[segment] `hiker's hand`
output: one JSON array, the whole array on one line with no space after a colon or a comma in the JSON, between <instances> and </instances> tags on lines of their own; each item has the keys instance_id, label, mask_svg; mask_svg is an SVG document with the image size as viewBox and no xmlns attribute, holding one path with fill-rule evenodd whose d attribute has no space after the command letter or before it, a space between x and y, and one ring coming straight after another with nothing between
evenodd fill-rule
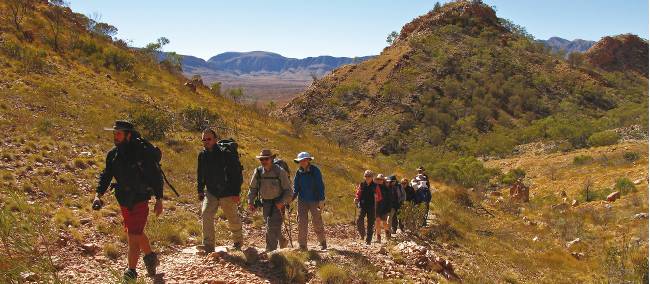
<instances>
[{"instance_id":1,"label":"hiker's hand","mask_svg":"<svg viewBox=\"0 0 650 284\"><path fill-rule=\"evenodd\" d=\"M324 201L320 201L318 204L318 209L321 210L323 209L325 201L324 203Z\"/></svg>"},{"instance_id":2,"label":"hiker's hand","mask_svg":"<svg viewBox=\"0 0 650 284\"><path fill-rule=\"evenodd\" d=\"M284 208L284 204L280 203L277 203L275 204L277 209L280 210L282 210Z\"/></svg>"},{"instance_id":3,"label":"hiker's hand","mask_svg":"<svg viewBox=\"0 0 650 284\"><path fill-rule=\"evenodd\" d=\"M240 196L234 196L233 195L232 200L235 204L239 204L240 202Z\"/></svg>"},{"instance_id":4,"label":"hiker's hand","mask_svg":"<svg viewBox=\"0 0 650 284\"><path fill-rule=\"evenodd\" d=\"M156 199L156 202L154 208L154 213L158 216L162 213L163 209L163 204L162 199Z\"/></svg>"},{"instance_id":5,"label":"hiker's hand","mask_svg":"<svg viewBox=\"0 0 650 284\"><path fill-rule=\"evenodd\" d=\"M99 196L95 196L95 197L92 204L92 209L95 210L100 210L103 205L103 203Z\"/></svg>"},{"instance_id":6,"label":"hiker's hand","mask_svg":"<svg viewBox=\"0 0 650 284\"><path fill-rule=\"evenodd\" d=\"M203 201L205 197L205 193L202 191L200 192L198 192L198 199L199 201Z\"/></svg>"},{"instance_id":7,"label":"hiker's hand","mask_svg":"<svg viewBox=\"0 0 650 284\"><path fill-rule=\"evenodd\" d=\"M255 212L256 210L255 206L253 204L249 204L248 208L251 212Z\"/></svg>"}]
</instances>

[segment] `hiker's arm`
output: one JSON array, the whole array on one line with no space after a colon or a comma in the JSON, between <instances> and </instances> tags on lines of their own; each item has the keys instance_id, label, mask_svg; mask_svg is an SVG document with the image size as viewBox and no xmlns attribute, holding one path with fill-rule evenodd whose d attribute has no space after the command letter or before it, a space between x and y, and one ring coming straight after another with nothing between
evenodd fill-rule
<instances>
[{"instance_id":1,"label":"hiker's arm","mask_svg":"<svg viewBox=\"0 0 650 284\"><path fill-rule=\"evenodd\" d=\"M257 167L253 172L251 180L249 184L248 200L249 206L253 205L254 201L257 196L259 191L257 177Z\"/></svg>"},{"instance_id":2,"label":"hiker's arm","mask_svg":"<svg viewBox=\"0 0 650 284\"><path fill-rule=\"evenodd\" d=\"M202 163L201 154L199 154L197 160L197 172L196 170L197 178L197 191L199 195L203 194L204 193L205 183L205 179L203 175L203 168Z\"/></svg>"},{"instance_id":3,"label":"hiker's arm","mask_svg":"<svg viewBox=\"0 0 650 284\"><path fill-rule=\"evenodd\" d=\"M282 190L283 194L281 200L282 205L291 203L292 197L291 187L289 179L286 173L287 172L282 171L280 175L280 186Z\"/></svg>"},{"instance_id":4,"label":"hiker's arm","mask_svg":"<svg viewBox=\"0 0 650 284\"><path fill-rule=\"evenodd\" d=\"M297 197L300 190L299 189L299 177L297 173L294 177L293 182L293 193L292 198L296 198Z\"/></svg>"},{"instance_id":5,"label":"hiker's arm","mask_svg":"<svg viewBox=\"0 0 650 284\"><path fill-rule=\"evenodd\" d=\"M321 171L317 167L317 169L314 173L315 180L316 184L317 193L317 197L319 201L324 201L325 199L325 187Z\"/></svg>"},{"instance_id":6,"label":"hiker's arm","mask_svg":"<svg viewBox=\"0 0 650 284\"><path fill-rule=\"evenodd\" d=\"M105 168L100 174L98 178L98 185L96 189L96 197L98 198L102 196L107 190L113 177L112 162L114 156L112 151L107 154L105 164Z\"/></svg>"}]
</instances>

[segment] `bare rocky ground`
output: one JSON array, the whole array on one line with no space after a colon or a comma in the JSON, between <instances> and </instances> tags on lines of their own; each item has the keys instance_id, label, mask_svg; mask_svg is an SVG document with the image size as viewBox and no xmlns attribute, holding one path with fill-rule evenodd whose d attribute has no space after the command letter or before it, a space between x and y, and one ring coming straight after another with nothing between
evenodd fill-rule
<instances>
[{"instance_id":1,"label":"bare rocky ground","mask_svg":"<svg viewBox=\"0 0 650 284\"><path fill-rule=\"evenodd\" d=\"M283 252L307 253L310 258L303 263L306 270L306 281L310 283L322 283L317 275L318 267L325 263L330 263L350 270L369 274L374 279L406 281L417 283L429 283L436 282L432 277L437 270L442 278L458 279L450 263L435 255L432 249L416 244L400 231L387 243L384 237L381 244L375 241L370 245L366 245L357 235L355 228L351 224L333 225L327 226L328 250L320 250L313 234L310 233L309 252L300 252L297 248L297 229L294 222L292 237L294 248L289 247L278 251ZM245 244L242 251L236 251L227 246L216 247L216 252L207 255L192 245L168 247L162 250L154 248L160 252L161 262L156 276L148 278L142 260L138 265L139 282L152 283L285 283L281 269L269 261L269 254L264 252L264 230L245 223ZM116 283L126 265L126 255L123 254L115 260L108 259L101 251L101 237L98 241L79 244L72 240L63 234L59 242L59 247L53 258L61 279L73 283ZM366 282L368 277L355 279L354 275L350 275L350 282ZM191 242L199 242L192 238Z\"/></svg>"}]
</instances>

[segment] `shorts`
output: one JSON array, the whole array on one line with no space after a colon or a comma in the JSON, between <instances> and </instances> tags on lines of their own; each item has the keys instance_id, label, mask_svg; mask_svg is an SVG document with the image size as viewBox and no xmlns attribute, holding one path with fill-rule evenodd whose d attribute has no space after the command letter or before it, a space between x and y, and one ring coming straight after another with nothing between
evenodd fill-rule
<instances>
[{"instance_id":1,"label":"shorts","mask_svg":"<svg viewBox=\"0 0 650 284\"><path fill-rule=\"evenodd\" d=\"M125 230L128 234L132 234L139 235L143 233L147 220L149 209L147 200L134 205L133 208L129 209L126 207L122 206L121 209Z\"/></svg>"}]
</instances>

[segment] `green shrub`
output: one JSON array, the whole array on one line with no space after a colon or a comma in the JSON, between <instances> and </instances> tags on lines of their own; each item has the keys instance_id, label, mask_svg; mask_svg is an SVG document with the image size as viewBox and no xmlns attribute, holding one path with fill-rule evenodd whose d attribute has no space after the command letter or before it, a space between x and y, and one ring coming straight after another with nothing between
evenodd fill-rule
<instances>
[{"instance_id":1,"label":"green shrub","mask_svg":"<svg viewBox=\"0 0 650 284\"><path fill-rule=\"evenodd\" d=\"M173 119L163 111L157 110L132 110L130 115L130 119L145 138L153 140L159 140L164 138L167 132L171 129Z\"/></svg>"},{"instance_id":2,"label":"green shrub","mask_svg":"<svg viewBox=\"0 0 650 284\"><path fill-rule=\"evenodd\" d=\"M103 251L106 257L112 260L114 260L118 259L121 255L121 253L118 245L114 243L108 243L103 246Z\"/></svg>"},{"instance_id":3,"label":"green shrub","mask_svg":"<svg viewBox=\"0 0 650 284\"><path fill-rule=\"evenodd\" d=\"M116 71L120 72L125 71L131 71L134 67L134 63L135 59L131 54L126 51L119 49L110 49L103 53L104 61L104 67L108 68L112 67Z\"/></svg>"},{"instance_id":4,"label":"green shrub","mask_svg":"<svg viewBox=\"0 0 650 284\"><path fill-rule=\"evenodd\" d=\"M593 161L594 160L593 157L586 155L579 155L574 157L573 162L574 165L584 165L589 163Z\"/></svg>"},{"instance_id":5,"label":"green shrub","mask_svg":"<svg viewBox=\"0 0 650 284\"><path fill-rule=\"evenodd\" d=\"M516 169L512 169L506 173L506 174L501 177L501 183L509 185L511 185L517 180L526 176L526 172L523 169L519 168L514 168Z\"/></svg>"},{"instance_id":6,"label":"green shrub","mask_svg":"<svg viewBox=\"0 0 650 284\"><path fill-rule=\"evenodd\" d=\"M630 179L626 178L618 178L614 187L615 190L620 192L623 196L624 195L631 192L635 192L636 188L634 184Z\"/></svg>"},{"instance_id":7,"label":"green shrub","mask_svg":"<svg viewBox=\"0 0 650 284\"><path fill-rule=\"evenodd\" d=\"M334 264L326 264L319 268L317 272L323 283L330 284L348 283L349 281L348 274L345 270Z\"/></svg>"},{"instance_id":8,"label":"green shrub","mask_svg":"<svg viewBox=\"0 0 650 284\"><path fill-rule=\"evenodd\" d=\"M293 253L289 252L277 252L270 255L269 261L274 265L275 269L279 270L283 278L289 283L304 283L306 279L307 270L304 264L302 259L297 255Z\"/></svg>"},{"instance_id":9,"label":"green shrub","mask_svg":"<svg viewBox=\"0 0 650 284\"><path fill-rule=\"evenodd\" d=\"M433 172L433 176L444 181L461 185L465 187L477 187L486 186L490 178L496 174L497 170L485 168L482 162L472 157L466 157L450 162L442 162L434 166Z\"/></svg>"},{"instance_id":10,"label":"green shrub","mask_svg":"<svg viewBox=\"0 0 650 284\"><path fill-rule=\"evenodd\" d=\"M639 159L640 157L639 153L635 152L625 152L623 156L624 159L629 162L633 162Z\"/></svg>"},{"instance_id":11,"label":"green shrub","mask_svg":"<svg viewBox=\"0 0 650 284\"><path fill-rule=\"evenodd\" d=\"M417 205L411 202L405 202L402 206L399 211L399 220L402 220L405 230L412 232L416 232L420 228L425 217L424 215L426 211L426 204L421 204Z\"/></svg>"},{"instance_id":12,"label":"green shrub","mask_svg":"<svg viewBox=\"0 0 650 284\"><path fill-rule=\"evenodd\" d=\"M181 111L182 124L187 130L194 131L201 131L212 125L218 124L220 120L219 116L208 109L204 107L188 106Z\"/></svg>"},{"instance_id":13,"label":"green shrub","mask_svg":"<svg viewBox=\"0 0 650 284\"><path fill-rule=\"evenodd\" d=\"M588 139L588 144L591 146L603 146L612 145L617 143L619 139L619 135L616 133L612 131L601 131L603 132L598 132L591 135Z\"/></svg>"}]
</instances>

